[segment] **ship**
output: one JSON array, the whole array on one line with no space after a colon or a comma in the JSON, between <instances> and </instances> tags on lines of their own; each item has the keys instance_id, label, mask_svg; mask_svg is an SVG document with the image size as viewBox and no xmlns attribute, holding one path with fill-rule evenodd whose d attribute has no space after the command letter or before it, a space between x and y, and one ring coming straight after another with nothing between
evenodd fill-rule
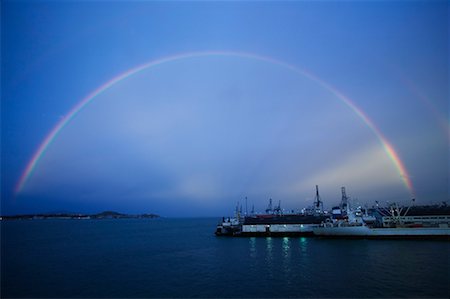
<instances>
[{"instance_id":1,"label":"ship","mask_svg":"<svg viewBox=\"0 0 450 299\"><path fill-rule=\"evenodd\" d=\"M380 207L378 203L371 209L364 209L359 206L353 206L349 203L349 199L346 194L345 187L342 187L342 198L340 206L332 208L332 218L328 219L319 226L313 227L313 234L316 236L330 238L356 238L379 239L401 239L405 238L428 239L433 238L450 240L450 206L445 202L438 205L423 205L415 206L415 201L413 198L411 206L400 206L396 203L392 203L385 207Z\"/></svg>"},{"instance_id":2,"label":"ship","mask_svg":"<svg viewBox=\"0 0 450 299\"><path fill-rule=\"evenodd\" d=\"M279 201L277 206L273 206L272 198L269 202L264 214L255 214L253 208L250 214L242 214L242 206L240 209L238 204L236 208L234 217L223 217L221 222L217 225L215 234L218 236L240 236L244 237L259 236L313 236L313 228L319 226L332 216L323 211L323 203L320 198L318 186L316 186L316 194L313 206L302 210L298 212L292 211L285 212L281 207L281 201Z\"/></svg>"}]
</instances>

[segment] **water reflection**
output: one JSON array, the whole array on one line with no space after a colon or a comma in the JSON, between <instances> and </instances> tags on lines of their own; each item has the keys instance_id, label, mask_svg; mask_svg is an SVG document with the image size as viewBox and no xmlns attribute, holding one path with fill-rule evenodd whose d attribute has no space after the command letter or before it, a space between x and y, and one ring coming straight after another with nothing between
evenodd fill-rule
<instances>
[{"instance_id":1,"label":"water reflection","mask_svg":"<svg viewBox=\"0 0 450 299\"><path fill-rule=\"evenodd\" d=\"M291 256L291 241L289 237L284 237L282 241L283 264L284 282L288 285L292 284L291 283L292 278L291 273L291 263L292 265Z\"/></svg>"},{"instance_id":2,"label":"water reflection","mask_svg":"<svg viewBox=\"0 0 450 299\"><path fill-rule=\"evenodd\" d=\"M299 240L300 245L300 249L302 253L302 254L306 254L308 245L308 238L302 237Z\"/></svg>"},{"instance_id":3,"label":"water reflection","mask_svg":"<svg viewBox=\"0 0 450 299\"><path fill-rule=\"evenodd\" d=\"M273 239L271 237L267 237L266 240L266 259L269 261L271 261L273 257Z\"/></svg>"},{"instance_id":4,"label":"water reflection","mask_svg":"<svg viewBox=\"0 0 450 299\"><path fill-rule=\"evenodd\" d=\"M282 245L283 251L283 257L284 259L289 258L290 252L290 241L289 237L285 237L284 236Z\"/></svg>"},{"instance_id":5,"label":"water reflection","mask_svg":"<svg viewBox=\"0 0 450 299\"><path fill-rule=\"evenodd\" d=\"M274 278L274 271L273 266L274 268L273 259L273 239L270 237L266 237L266 267L268 271L269 278L272 279Z\"/></svg>"},{"instance_id":6,"label":"water reflection","mask_svg":"<svg viewBox=\"0 0 450 299\"><path fill-rule=\"evenodd\" d=\"M267 252L271 255L272 255L273 245L273 239L271 237L267 237L266 240L266 246Z\"/></svg>"},{"instance_id":7,"label":"water reflection","mask_svg":"<svg viewBox=\"0 0 450 299\"><path fill-rule=\"evenodd\" d=\"M251 258L255 258L256 256L256 238L254 237L250 237L249 240L250 256Z\"/></svg>"}]
</instances>

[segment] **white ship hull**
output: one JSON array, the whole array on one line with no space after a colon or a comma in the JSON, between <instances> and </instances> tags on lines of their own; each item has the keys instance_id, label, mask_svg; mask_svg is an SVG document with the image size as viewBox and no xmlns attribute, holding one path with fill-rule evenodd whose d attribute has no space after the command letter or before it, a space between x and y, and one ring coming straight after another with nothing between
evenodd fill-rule
<instances>
[{"instance_id":1,"label":"white ship hull","mask_svg":"<svg viewBox=\"0 0 450 299\"><path fill-rule=\"evenodd\" d=\"M423 227L413 228L407 227L385 228L373 228L363 225L364 226L319 227L313 228L314 235L319 236L326 237L371 238L420 238L425 237L446 238L450 237L450 227L429 227L431 228Z\"/></svg>"},{"instance_id":2,"label":"white ship hull","mask_svg":"<svg viewBox=\"0 0 450 299\"><path fill-rule=\"evenodd\" d=\"M319 224L270 224L272 225L264 224L254 225L244 224L240 233L241 236L294 236L313 235L313 228L319 226Z\"/></svg>"}]
</instances>

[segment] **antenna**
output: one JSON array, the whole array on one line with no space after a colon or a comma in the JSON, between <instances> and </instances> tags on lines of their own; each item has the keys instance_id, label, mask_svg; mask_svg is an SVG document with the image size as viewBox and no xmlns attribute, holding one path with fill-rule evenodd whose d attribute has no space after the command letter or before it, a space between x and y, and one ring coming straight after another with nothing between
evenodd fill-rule
<instances>
[{"instance_id":1,"label":"antenna","mask_svg":"<svg viewBox=\"0 0 450 299\"><path fill-rule=\"evenodd\" d=\"M245 213L246 217L248 214L247 201L247 197L245 197Z\"/></svg>"},{"instance_id":2,"label":"antenna","mask_svg":"<svg viewBox=\"0 0 450 299\"><path fill-rule=\"evenodd\" d=\"M342 210L346 210L346 209L348 205L348 198L347 196L345 187L341 187L342 196L341 203L341 208Z\"/></svg>"}]
</instances>

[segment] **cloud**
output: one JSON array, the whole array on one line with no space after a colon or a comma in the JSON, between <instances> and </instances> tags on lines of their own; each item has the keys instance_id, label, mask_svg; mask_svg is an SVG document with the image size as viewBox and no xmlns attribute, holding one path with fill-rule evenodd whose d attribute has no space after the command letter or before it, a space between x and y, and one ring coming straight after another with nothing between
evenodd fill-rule
<instances>
[{"instance_id":1,"label":"cloud","mask_svg":"<svg viewBox=\"0 0 450 299\"><path fill-rule=\"evenodd\" d=\"M380 144L375 143L368 147L353 153L349 156L345 157L343 161L335 165L330 165L312 174L300 182L296 182L286 188L288 193L296 194L304 192L311 189L311 186L318 184L325 186L329 188L333 186L337 191L340 186L351 186L352 192L364 196L371 197L370 194L377 190L383 190L391 188L397 188L404 185L400 175L395 168L383 148Z\"/></svg>"},{"instance_id":2,"label":"cloud","mask_svg":"<svg viewBox=\"0 0 450 299\"><path fill-rule=\"evenodd\" d=\"M316 183L325 187L325 191L337 193L341 185L346 185L364 195L378 188L398 188L402 183L395 169L373 134L353 112L333 95L308 79L270 64L221 58L214 60L186 62L168 65L154 72L149 70L112 87L100 95L71 121L58 136L41 160L27 187L28 193L64 198L71 197L80 201L117 202L146 207L152 202L169 209L174 205L222 206L224 202L233 206L235 202L247 196L256 209L266 205L267 199L282 200L285 208L299 208L310 203ZM309 202L299 202L305 195Z\"/></svg>"}]
</instances>

